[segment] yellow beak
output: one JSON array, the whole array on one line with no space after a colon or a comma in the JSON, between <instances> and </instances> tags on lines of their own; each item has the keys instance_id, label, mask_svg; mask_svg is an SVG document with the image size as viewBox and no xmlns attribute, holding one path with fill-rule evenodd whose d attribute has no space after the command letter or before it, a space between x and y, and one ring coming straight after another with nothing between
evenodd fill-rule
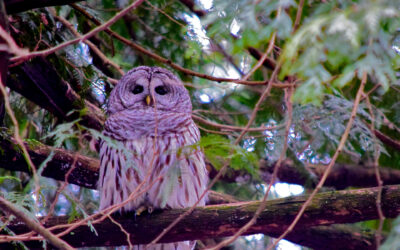
<instances>
[{"instance_id":1,"label":"yellow beak","mask_svg":"<svg viewBox=\"0 0 400 250\"><path fill-rule=\"evenodd\" d=\"M152 100L150 95L147 95L145 99L147 105L150 105L151 104L151 100Z\"/></svg>"}]
</instances>

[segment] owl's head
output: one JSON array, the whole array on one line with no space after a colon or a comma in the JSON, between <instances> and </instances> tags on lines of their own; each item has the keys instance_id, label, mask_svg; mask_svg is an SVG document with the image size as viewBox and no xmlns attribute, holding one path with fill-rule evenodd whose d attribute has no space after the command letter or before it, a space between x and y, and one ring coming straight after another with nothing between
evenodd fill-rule
<instances>
[{"instance_id":1,"label":"owl's head","mask_svg":"<svg viewBox=\"0 0 400 250\"><path fill-rule=\"evenodd\" d=\"M132 110L152 110L182 113L191 113L192 107L188 92L178 77L166 69L158 67L153 67L141 66L131 70L122 77L111 93L108 102L108 106L107 110L109 115L111 115L121 111Z\"/></svg>"}]
</instances>

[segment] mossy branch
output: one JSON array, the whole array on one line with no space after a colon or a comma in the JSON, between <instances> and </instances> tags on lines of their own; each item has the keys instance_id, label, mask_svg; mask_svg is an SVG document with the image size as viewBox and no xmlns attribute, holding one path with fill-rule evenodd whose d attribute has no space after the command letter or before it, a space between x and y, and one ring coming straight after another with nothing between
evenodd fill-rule
<instances>
[{"instance_id":1,"label":"mossy branch","mask_svg":"<svg viewBox=\"0 0 400 250\"><path fill-rule=\"evenodd\" d=\"M375 203L378 188L368 188L356 190L328 192L317 194L305 211L294 231L289 236L315 226L324 226L339 223L353 223L378 218ZM196 208L191 215L186 217L167 234L162 238L161 242L214 238L231 236L249 220L260 205L259 201L244 202L216 205ZM256 223L247 230L244 235L259 233L274 236L281 234L289 225L308 196L298 196L268 201L266 208L260 215ZM138 244L148 243L181 214L187 209L175 209L173 210L156 211L151 214L144 214L135 218L133 215L123 216L116 216L115 220L131 235L131 242ZM94 225L98 236L85 224L61 238L73 246L113 246L127 244L125 235L117 225L108 219ZM382 194L382 208L387 218L396 217L400 212L400 186L384 186ZM44 226L49 227L57 225L68 224L68 217L53 217ZM30 230L22 223L15 223L8 227L16 233L26 232ZM371 242L365 242L365 249L371 248Z\"/></svg>"}]
</instances>

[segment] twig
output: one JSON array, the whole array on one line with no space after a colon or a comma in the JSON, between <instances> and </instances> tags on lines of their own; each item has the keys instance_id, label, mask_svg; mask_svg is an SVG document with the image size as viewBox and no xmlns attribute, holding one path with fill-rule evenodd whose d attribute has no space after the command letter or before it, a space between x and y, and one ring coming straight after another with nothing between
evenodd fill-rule
<instances>
[{"instance_id":1,"label":"twig","mask_svg":"<svg viewBox=\"0 0 400 250\"><path fill-rule=\"evenodd\" d=\"M174 18L169 15L164 11L160 9L152 4L151 3L150 1L146 0L145 0L146 4L150 5L152 8L161 13L173 22L180 26L180 27L185 28L186 26L178 21Z\"/></svg>"},{"instance_id":2,"label":"twig","mask_svg":"<svg viewBox=\"0 0 400 250\"><path fill-rule=\"evenodd\" d=\"M120 75L124 75L124 71L121 68L121 67L111 60L107 58L99 48L89 40L82 41L87 44L94 53L96 53L103 62L106 65L110 65L118 71ZM69 21L62 17L57 15L56 10L52 7L49 8L50 13L66 27L78 38L81 38L82 36L73 26Z\"/></svg>"},{"instance_id":3,"label":"twig","mask_svg":"<svg viewBox=\"0 0 400 250\"><path fill-rule=\"evenodd\" d=\"M379 167L379 160L380 152L377 139L375 133L373 137L374 147L374 167L378 190L376 200L376 205L379 218L379 224L375 234L376 244L378 246L379 246L382 240L382 233L383 225L385 218L385 217L382 210L382 196L383 182L380 174ZM368 94L365 97L365 98L367 105L371 118L371 130L374 131L375 129L375 117L370 100Z\"/></svg>"},{"instance_id":4,"label":"twig","mask_svg":"<svg viewBox=\"0 0 400 250\"><path fill-rule=\"evenodd\" d=\"M248 128L244 127L234 126L216 123L205 119L196 115L192 114L192 118L204 124L218 128L219 128L222 130L240 131L255 132L263 132L269 130L275 130L280 128L281 126L282 125L274 126L267 126L269 127L263 126L252 128Z\"/></svg>"},{"instance_id":5,"label":"twig","mask_svg":"<svg viewBox=\"0 0 400 250\"><path fill-rule=\"evenodd\" d=\"M215 46L218 50L225 58L235 69L242 77L244 74L242 70L240 68L235 62L233 57L225 51L221 44L220 44L216 41L215 40L210 38L209 41L210 39L211 44Z\"/></svg>"},{"instance_id":6,"label":"twig","mask_svg":"<svg viewBox=\"0 0 400 250\"><path fill-rule=\"evenodd\" d=\"M27 49L22 49L16 44L14 40L1 25L0 27L0 37L4 39L8 46L3 45L5 44L0 44L0 51L5 51L11 54L14 54L20 56L24 56L30 53L29 52Z\"/></svg>"},{"instance_id":7,"label":"twig","mask_svg":"<svg viewBox=\"0 0 400 250\"><path fill-rule=\"evenodd\" d=\"M267 203L266 202L269 194L269 190L270 190L273 184L274 180L270 181L267 191L264 196L259 206L251 219L242 227L231 237L208 249L216 250L228 245L234 241L254 224L261 213L265 208ZM269 94L271 89L269 84L259 99L254 109L251 117L246 127L247 129L254 120L259 109L261 104L264 100ZM281 153L281 155L275 168L274 173L275 178L276 178L279 166L285 155L287 146L285 146ZM246 133L246 129L241 132L240 136L236 139L235 144L239 143ZM279 64L274 70L272 74L270 79L274 79L274 78L279 70L280 66ZM287 134L291 124L291 113L290 117L287 122L286 128ZM285 138L285 145L287 145L287 135Z\"/></svg>"},{"instance_id":8,"label":"twig","mask_svg":"<svg viewBox=\"0 0 400 250\"><path fill-rule=\"evenodd\" d=\"M0 206L4 209L9 211L25 223L28 227L41 235L57 248L62 249L74 249L67 243L61 239L56 236L37 222L30 218L23 212L17 208L10 202L0 196Z\"/></svg>"},{"instance_id":9,"label":"twig","mask_svg":"<svg viewBox=\"0 0 400 250\"><path fill-rule=\"evenodd\" d=\"M272 88L272 84L271 84L273 80L276 76L280 67L279 65L275 67L275 68L271 75L270 79L267 82L267 86L260 97L255 106L253 110L249 120L245 128L241 133L237 139L236 138L235 144L238 144L247 132L254 121L256 117L257 113L261 106L264 100L269 94ZM272 47L273 48L275 41L275 39L271 39L269 43L268 48ZM263 54L268 56L268 53ZM264 60L259 60L260 63ZM267 52L269 51L267 48ZM293 85L287 84L291 86Z\"/></svg>"},{"instance_id":10,"label":"twig","mask_svg":"<svg viewBox=\"0 0 400 250\"><path fill-rule=\"evenodd\" d=\"M107 28L105 31L106 33L134 49L135 50L154 59L155 60L160 62L171 67L176 70L184 73L185 74L202 78L213 81L220 82L233 82L238 84L249 85L261 85L270 84L277 88L284 88L291 87L291 84L278 83L274 83L271 81L245 81L240 79L236 79L210 76L206 74L193 71L194 70L187 69L173 62L169 59L160 56L131 41ZM80 12L87 17L98 26L100 22L80 7L72 3L72 7Z\"/></svg>"},{"instance_id":11,"label":"twig","mask_svg":"<svg viewBox=\"0 0 400 250\"><path fill-rule=\"evenodd\" d=\"M100 25L84 35L75 39L68 41L67 41L49 49L30 53L25 55L22 55L11 58L10 62L11 61L14 62L25 61L37 56L46 56L55 52L70 45L77 43L82 42L86 40L100 32L106 29L132 10L139 6L144 0L137 0L127 7L116 14L113 17L103 24Z\"/></svg>"},{"instance_id":12,"label":"twig","mask_svg":"<svg viewBox=\"0 0 400 250\"><path fill-rule=\"evenodd\" d=\"M302 11L304 4L304 0L300 0L298 5L297 14L296 12L296 17L293 28L292 34L298 29L301 19Z\"/></svg>"},{"instance_id":13,"label":"twig","mask_svg":"<svg viewBox=\"0 0 400 250\"><path fill-rule=\"evenodd\" d=\"M43 224L49 219L54 211L56 205L58 200L58 198L61 193L66 187L69 183L68 184L68 179L71 173L75 170L78 157L79 153L75 153L72 164L71 168L68 170L65 176L64 182L61 187L57 189L54 200L51 205L49 210L47 214L43 220L40 222Z\"/></svg>"},{"instance_id":14,"label":"twig","mask_svg":"<svg viewBox=\"0 0 400 250\"><path fill-rule=\"evenodd\" d=\"M329 174L336 160L343 149L347 140L355 118L357 114L358 107L362 96L367 79L367 74L368 73L364 72L362 77L361 84L358 91L355 99L353 108L351 114L351 116L348 122L345 130L342 136L338 146L334 154L321 179L316 187L308 198L304 203L301 208L294 220L281 236L277 238L275 242L268 247L268 250L270 250L281 240L289 233L291 232L303 214L305 210L319 190L321 189Z\"/></svg>"},{"instance_id":15,"label":"twig","mask_svg":"<svg viewBox=\"0 0 400 250\"><path fill-rule=\"evenodd\" d=\"M268 56L271 52L274 46L276 37L276 32L274 32L272 36L266 51L258 61L256 65L241 79L243 80L247 80L256 70L262 66L264 62L268 57Z\"/></svg>"},{"instance_id":16,"label":"twig","mask_svg":"<svg viewBox=\"0 0 400 250\"><path fill-rule=\"evenodd\" d=\"M130 238L131 238L129 232L127 232L121 224L115 220L114 220L110 214L107 215L107 216L113 223L119 227L122 232L126 235L127 239L127 240L129 247L128 249L131 250L133 249L133 245Z\"/></svg>"},{"instance_id":17,"label":"twig","mask_svg":"<svg viewBox=\"0 0 400 250\"><path fill-rule=\"evenodd\" d=\"M40 186L39 182L39 178L37 174L36 168L33 162L32 161L25 144L20 136L19 131L19 125L17 120L11 107L8 95L4 86L1 77L0 80L0 90L2 93L4 100L5 109L10 117L14 126L14 138L19 146L23 153L23 156L28 165L29 168L32 172L34 180L35 188L34 192L39 195Z\"/></svg>"}]
</instances>

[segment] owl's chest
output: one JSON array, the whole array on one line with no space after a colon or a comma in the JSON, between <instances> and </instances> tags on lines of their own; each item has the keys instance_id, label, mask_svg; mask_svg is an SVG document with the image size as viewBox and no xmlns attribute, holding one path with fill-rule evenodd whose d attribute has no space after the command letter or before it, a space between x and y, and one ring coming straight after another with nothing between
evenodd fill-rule
<instances>
[{"instance_id":1,"label":"owl's chest","mask_svg":"<svg viewBox=\"0 0 400 250\"><path fill-rule=\"evenodd\" d=\"M132 154L132 158L136 163L139 167L147 169L152 166L158 165L162 162L163 164L168 163L170 158L173 158L181 152L185 151L185 147L196 142L190 139L183 136L177 136L153 137L146 137L135 140L125 142L126 147Z\"/></svg>"},{"instance_id":2,"label":"owl's chest","mask_svg":"<svg viewBox=\"0 0 400 250\"><path fill-rule=\"evenodd\" d=\"M111 204L115 204L132 197L132 201L123 208L129 210L137 208L141 204L149 203L157 207L184 207L188 204L193 204L201 191L198 187L205 187L207 176L202 154L198 147L194 146L198 139L198 133L188 131L181 134L169 134L168 136L150 137L144 137L137 139L128 141L120 142L119 146L113 147L104 143L100 152L101 158L101 166L100 181L102 196L100 208L106 207ZM191 193L196 193L196 196L190 196Z\"/></svg>"}]
</instances>

